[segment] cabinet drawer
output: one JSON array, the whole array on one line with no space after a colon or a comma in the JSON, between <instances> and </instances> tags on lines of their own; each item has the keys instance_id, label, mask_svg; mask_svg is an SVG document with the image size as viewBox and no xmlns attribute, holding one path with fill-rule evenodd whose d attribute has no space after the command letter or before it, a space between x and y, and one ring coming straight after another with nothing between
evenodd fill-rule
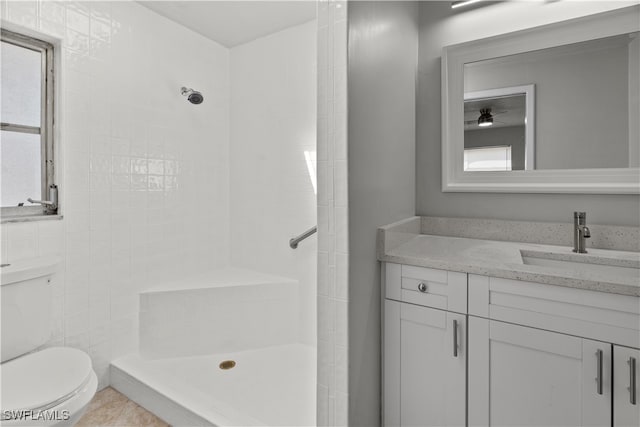
<instances>
[{"instance_id":1,"label":"cabinet drawer","mask_svg":"<svg viewBox=\"0 0 640 427\"><path fill-rule=\"evenodd\" d=\"M462 313L467 313L467 275L462 273L405 265L385 263L385 294L386 298L418 305Z\"/></svg>"},{"instance_id":2,"label":"cabinet drawer","mask_svg":"<svg viewBox=\"0 0 640 427\"><path fill-rule=\"evenodd\" d=\"M476 316L518 324L633 347L640 347L640 298L629 296L515 280L474 275L469 275L469 314Z\"/></svg>"}]
</instances>

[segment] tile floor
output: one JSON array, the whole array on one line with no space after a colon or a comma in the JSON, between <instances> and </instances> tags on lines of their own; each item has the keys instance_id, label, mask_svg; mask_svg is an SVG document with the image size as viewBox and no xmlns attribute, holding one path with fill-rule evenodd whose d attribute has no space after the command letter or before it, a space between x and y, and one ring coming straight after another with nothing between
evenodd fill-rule
<instances>
[{"instance_id":1,"label":"tile floor","mask_svg":"<svg viewBox=\"0 0 640 427\"><path fill-rule=\"evenodd\" d=\"M108 387L96 393L86 412L75 427L105 427L109 426L136 427L140 426L149 427L169 427L169 424L163 421L156 416L135 403L111 387Z\"/></svg>"}]
</instances>

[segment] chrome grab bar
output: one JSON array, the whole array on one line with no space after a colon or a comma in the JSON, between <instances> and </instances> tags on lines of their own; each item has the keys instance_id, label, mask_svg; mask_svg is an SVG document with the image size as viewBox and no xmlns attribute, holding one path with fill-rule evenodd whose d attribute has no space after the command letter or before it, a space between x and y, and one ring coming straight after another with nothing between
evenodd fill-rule
<instances>
[{"instance_id":1,"label":"chrome grab bar","mask_svg":"<svg viewBox=\"0 0 640 427\"><path fill-rule=\"evenodd\" d=\"M289 240L289 245L292 249L296 249L297 248L299 243L312 235L317 232L317 226L313 226L313 227L299 235Z\"/></svg>"}]
</instances>

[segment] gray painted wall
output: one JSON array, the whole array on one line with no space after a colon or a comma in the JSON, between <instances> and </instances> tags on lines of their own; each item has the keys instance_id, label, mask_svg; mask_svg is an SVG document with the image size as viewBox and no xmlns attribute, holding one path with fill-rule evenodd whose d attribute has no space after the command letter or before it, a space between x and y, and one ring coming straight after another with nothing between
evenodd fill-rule
<instances>
[{"instance_id":1,"label":"gray painted wall","mask_svg":"<svg viewBox=\"0 0 640 427\"><path fill-rule=\"evenodd\" d=\"M513 31L628 5L630 2L505 2L460 12L450 9L450 2L422 2L420 7L419 75L418 80L416 159L416 211L418 215L461 217L483 217L487 218L557 222L572 222L572 212L576 210L588 211L588 221L597 224L640 226L640 197L636 195L527 194L455 193L442 193L441 188L441 92L440 59L442 47L453 44Z\"/></svg>"},{"instance_id":2,"label":"gray painted wall","mask_svg":"<svg viewBox=\"0 0 640 427\"><path fill-rule=\"evenodd\" d=\"M348 72L349 228L349 425L376 426L380 424L380 346L381 304L379 264L376 260L376 230L380 226L415 214L415 95L418 45L418 6L416 2L394 2L358 1L348 3L349 37Z\"/></svg>"}]
</instances>

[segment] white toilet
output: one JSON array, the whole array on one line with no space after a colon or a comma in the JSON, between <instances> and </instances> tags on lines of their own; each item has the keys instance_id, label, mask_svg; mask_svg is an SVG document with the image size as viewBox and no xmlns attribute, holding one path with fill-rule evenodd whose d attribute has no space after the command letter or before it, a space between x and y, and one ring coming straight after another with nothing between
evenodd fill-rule
<instances>
[{"instance_id":1,"label":"white toilet","mask_svg":"<svg viewBox=\"0 0 640 427\"><path fill-rule=\"evenodd\" d=\"M92 368L91 360L86 353L73 348L55 347L34 351L48 341L51 333L51 315L52 295L50 282L59 260L53 257L45 257L10 264L1 268L1 352L0 379L1 383L0 406L0 426L73 426L83 414L97 389L97 377Z\"/></svg>"}]
</instances>

